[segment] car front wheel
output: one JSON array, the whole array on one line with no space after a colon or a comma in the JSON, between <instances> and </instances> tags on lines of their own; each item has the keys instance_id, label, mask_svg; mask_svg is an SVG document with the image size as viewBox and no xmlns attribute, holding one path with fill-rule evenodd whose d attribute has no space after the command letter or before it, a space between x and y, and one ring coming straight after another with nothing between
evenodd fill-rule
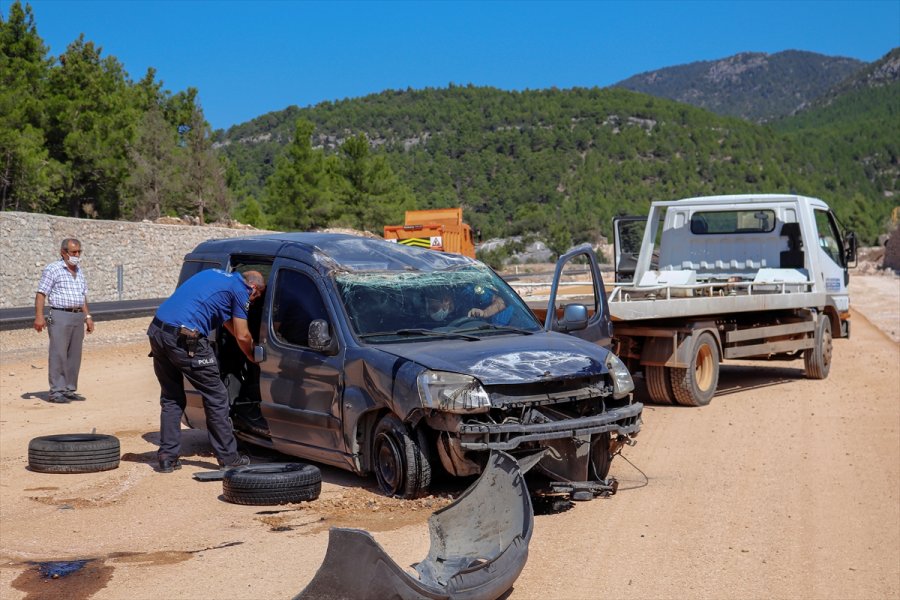
<instances>
[{"instance_id":1,"label":"car front wheel","mask_svg":"<svg viewBox=\"0 0 900 600\"><path fill-rule=\"evenodd\" d=\"M414 498L425 494L431 482L432 473L427 451L396 416L389 414L379 421L375 431L373 446L373 461L374 469L379 486L386 495L403 498Z\"/></svg>"}]
</instances>

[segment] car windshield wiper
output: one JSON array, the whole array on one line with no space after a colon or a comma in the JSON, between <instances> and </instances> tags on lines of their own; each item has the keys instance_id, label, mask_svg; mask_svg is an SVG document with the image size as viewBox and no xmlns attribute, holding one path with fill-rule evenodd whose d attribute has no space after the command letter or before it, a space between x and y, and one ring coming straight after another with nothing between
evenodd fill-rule
<instances>
[{"instance_id":1,"label":"car windshield wiper","mask_svg":"<svg viewBox=\"0 0 900 600\"><path fill-rule=\"evenodd\" d=\"M508 326L498 325L487 323L471 328L467 328L455 331L455 333L463 333L479 331L500 331L518 333L525 335L531 335L535 333L534 331Z\"/></svg>"},{"instance_id":2,"label":"car windshield wiper","mask_svg":"<svg viewBox=\"0 0 900 600\"><path fill-rule=\"evenodd\" d=\"M480 338L460 332L442 332L425 329L399 329L401 330L376 332L358 335L359 338L383 337L390 336L411 336L436 337L446 339L462 339L468 341L480 341Z\"/></svg>"}]
</instances>

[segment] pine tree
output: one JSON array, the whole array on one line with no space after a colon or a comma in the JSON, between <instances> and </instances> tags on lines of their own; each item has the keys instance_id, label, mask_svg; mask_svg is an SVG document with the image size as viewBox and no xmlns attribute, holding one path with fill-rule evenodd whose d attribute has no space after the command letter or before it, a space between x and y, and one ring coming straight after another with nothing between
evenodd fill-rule
<instances>
[{"instance_id":1,"label":"pine tree","mask_svg":"<svg viewBox=\"0 0 900 600\"><path fill-rule=\"evenodd\" d=\"M323 153L312 149L311 138L314 129L312 123L303 119L296 121L294 136L286 151L277 161L275 170L266 183L264 204L270 225L279 229L291 231L305 231L315 227L327 226L333 195L331 191Z\"/></svg>"},{"instance_id":2,"label":"pine tree","mask_svg":"<svg viewBox=\"0 0 900 600\"><path fill-rule=\"evenodd\" d=\"M51 210L58 198L56 190L60 181L60 164L51 158L45 144L45 124L43 105L50 65L45 45L37 33L31 7L22 8L21 1L17 0L11 5L8 21L3 21L0 14L0 210L25 210L38 211Z\"/></svg>"}]
</instances>

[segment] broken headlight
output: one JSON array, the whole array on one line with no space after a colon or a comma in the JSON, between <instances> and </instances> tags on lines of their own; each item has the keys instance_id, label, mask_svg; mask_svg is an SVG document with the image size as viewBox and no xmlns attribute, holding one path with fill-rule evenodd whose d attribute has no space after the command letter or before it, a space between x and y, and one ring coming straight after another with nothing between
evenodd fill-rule
<instances>
[{"instance_id":1,"label":"broken headlight","mask_svg":"<svg viewBox=\"0 0 900 600\"><path fill-rule=\"evenodd\" d=\"M487 412L492 406L488 395L478 380L470 376L456 373L426 370L418 376L417 382L419 393L423 406L436 410L454 413L474 413Z\"/></svg>"},{"instance_id":2,"label":"broken headlight","mask_svg":"<svg viewBox=\"0 0 900 600\"><path fill-rule=\"evenodd\" d=\"M622 361L613 353L609 351L605 363L613 383L613 397L616 399L621 399L634 390L634 383L629 371Z\"/></svg>"}]
</instances>

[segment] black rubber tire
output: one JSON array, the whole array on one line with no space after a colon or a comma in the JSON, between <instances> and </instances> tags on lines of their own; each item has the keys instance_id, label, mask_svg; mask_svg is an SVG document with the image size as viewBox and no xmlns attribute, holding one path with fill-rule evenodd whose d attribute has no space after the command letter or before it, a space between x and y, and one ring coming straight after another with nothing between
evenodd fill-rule
<instances>
[{"instance_id":1,"label":"black rubber tire","mask_svg":"<svg viewBox=\"0 0 900 600\"><path fill-rule=\"evenodd\" d=\"M811 379L826 379L829 373L832 359L833 343L832 332L830 320L826 315L822 314L818 318L815 331L815 344L813 348L807 349L804 354L805 375Z\"/></svg>"},{"instance_id":2,"label":"black rubber tire","mask_svg":"<svg viewBox=\"0 0 900 600\"><path fill-rule=\"evenodd\" d=\"M694 338L692 349L690 366L686 368L669 368L670 381L675 398L678 403L685 406L705 406L711 401L716 391L719 375L719 367L720 357L717 343L713 335L707 331Z\"/></svg>"},{"instance_id":3,"label":"black rubber tire","mask_svg":"<svg viewBox=\"0 0 900 600\"><path fill-rule=\"evenodd\" d=\"M32 439L29 443L28 450L29 467L32 471L51 473L84 473L105 471L118 468L120 460L120 443L117 437L109 435L83 433L85 434L66 434L43 436Z\"/></svg>"},{"instance_id":4,"label":"black rubber tire","mask_svg":"<svg viewBox=\"0 0 900 600\"><path fill-rule=\"evenodd\" d=\"M669 378L669 374L665 366L646 365L644 369L645 380L650 398L656 403L666 405L675 404L675 398Z\"/></svg>"},{"instance_id":5,"label":"black rubber tire","mask_svg":"<svg viewBox=\"0 0 900 600\"><path fill-rule=\"evenodd\" d=\"M319 497L321 490L321 473L317 466L301 463L262 463L229 469L225 472L223 480L223 499L231 503L245 505L275 505L315 500Z\"/></svg>"},{"instance_id":6,"label":"black rubber tire","mask_svg":"<svg viewBox=\"0 0 900 600\"><path fill-rule=\"evenodd\" d=\"M393 414L388 414L379 421L374 433L372 452L372 463L379 486L384 493L389 496L409 499L424 495L431 483L432 475L432 468L427 449L421 444L422 436L413 437L405 425Z\"/></svg>"},{"instance_id":7,"label":"black rubber tire","mask_svg":"<svg viewBox=\"0 0 900 600\"><path fill-rule=\"evenodd\" d=\"M611 437L610 431L598 434L591 435L591 463L592 471L589 476L596 480L604 480L607 478L611 465L613 457L609 452Z\"/></svg>"}]
</instances>

